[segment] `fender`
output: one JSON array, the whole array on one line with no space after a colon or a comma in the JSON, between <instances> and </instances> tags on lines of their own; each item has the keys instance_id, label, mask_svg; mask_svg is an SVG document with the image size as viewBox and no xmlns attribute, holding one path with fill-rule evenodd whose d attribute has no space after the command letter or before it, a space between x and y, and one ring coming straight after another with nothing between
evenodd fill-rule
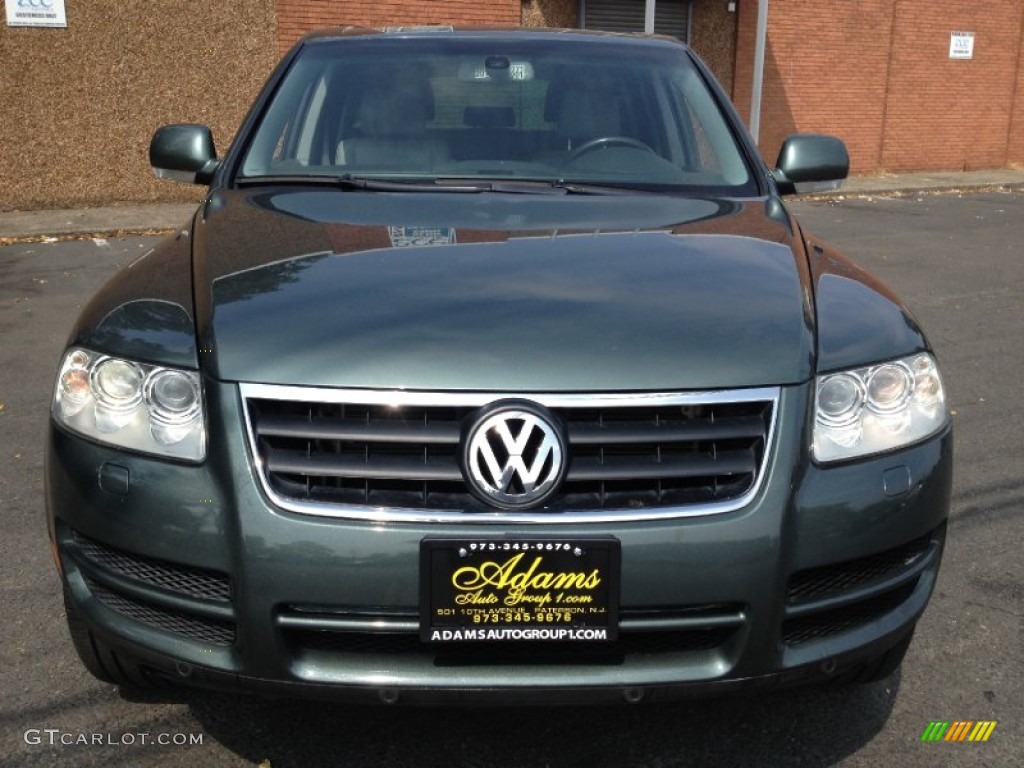
<instances>
[{"instance_id":1,"label":"fender","mask_svg":"<svg viewBox=\"0 0 1024 768\"><path fill-rule=\"evenodd\" d=\"M166 239L146 254L113 276L98 292L83 311L69 338L69 345L76 345L139 361L194 369L198 368L192 288L191 247L191 222L172 238Z\"/></svg>"},{"instance_id":2,"label":"fender","mask_svg":"<svg viewBox=\"0 0 1024 768\"><path fill-rule=\"evenodd\" d=\"M918 323L904 303L879 281L826 243L804 232L816 307L817 343L817 374L871 364L931 349Z\"/></svg>"}]
</instances>

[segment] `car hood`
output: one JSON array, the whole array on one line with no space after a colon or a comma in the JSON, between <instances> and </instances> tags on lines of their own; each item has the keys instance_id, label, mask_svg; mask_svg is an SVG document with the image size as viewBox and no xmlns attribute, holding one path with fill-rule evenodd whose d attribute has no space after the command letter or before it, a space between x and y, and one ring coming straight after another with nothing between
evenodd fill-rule
<instances>
[{"instance_id":1,"label":"car hood","mask_svg":"<svg viewBox=\"0 0 1024 768\"><path fill-rule=\"evenodd\" d=\"M744 202L680 198L661 195L569 196L445 193L371 193L321 189L277 187L214 193L197 216L194 238L196 316L204 368L221 380L334 387L525 392L713 389L802 382L812 374L814 333L806 262L781 205L773 199Z\"/></svg>"}]
</instances>

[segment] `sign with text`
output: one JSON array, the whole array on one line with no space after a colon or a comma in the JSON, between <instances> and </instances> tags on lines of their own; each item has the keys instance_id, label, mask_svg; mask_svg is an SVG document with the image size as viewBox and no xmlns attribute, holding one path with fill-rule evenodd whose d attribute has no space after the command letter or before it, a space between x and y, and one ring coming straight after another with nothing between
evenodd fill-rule
<instances>
[{"instance_id":1,"label":"sign with text","mask_svg":"<svg viewBox=\"0 0 1024 768\"><path fill-rule=\"evenodd\" d=\"M949 58L954 59L972 59L974 46L974 32L959 32L955 31L951 33L949 54Z\"/></svg>"},{"instance_id":2,"label":"sign with text","mask_svg":"<svg viewBox=\"0 0 1024 768\"><path fill-rule=\"evenodd\" d=\"M38 27L53 27L62 28L67 27L65 4L64 0L5 0L7 26Z\"/></svg>"}]
</instances>

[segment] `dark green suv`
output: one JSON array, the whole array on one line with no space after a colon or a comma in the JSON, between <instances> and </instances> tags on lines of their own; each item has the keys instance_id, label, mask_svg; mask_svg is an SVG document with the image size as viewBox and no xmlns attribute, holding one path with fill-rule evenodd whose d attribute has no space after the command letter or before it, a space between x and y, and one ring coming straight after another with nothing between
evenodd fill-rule
<instances>
[{"instance_id":1,"label":"dark green suv","mask_svg":"<svg viewBox=\"0 0 1024 768\"><path fill-rule=\"evenodd\" d=\"M685 46L671 39L557 31L345 30L306 36L277 67L223 159L204 125L168 125L155 134L149 154L157 175L210 186L190 225L117 274L81 313L57 372L47 459L49 527L63 581L71 636L85 665L99 678L124 685L187 684L387 702L638 700L787 682L879 679L898 665L936 581L950 500L953 439L941 379L928 343L906 308L882 284L801 228L780 199L801 185L836 181L848 172L847 151L840 140L810 133L790 136L770 171L711 75Z\"/></svg>"}]
</instances>

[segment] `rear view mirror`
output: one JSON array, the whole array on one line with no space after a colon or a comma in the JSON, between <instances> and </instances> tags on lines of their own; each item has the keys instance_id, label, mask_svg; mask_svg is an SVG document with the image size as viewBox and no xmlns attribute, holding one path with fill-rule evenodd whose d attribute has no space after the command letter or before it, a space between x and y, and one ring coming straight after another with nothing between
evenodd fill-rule
<instances>
[{"instance_id":1,"label":"rear view mirror","mask_svg":"<svg viewBox=\"0 0 1024 768\"><path fill-rule=\"evenodd\" d=\"M844 142L836 137L819 134L795 134L786 138L782 145L773 174L781 194L792 194L798 191L819 191L838 188L840 182L847 177L849 169L849 157Z\"/></svg>"},{"instance_id":2,"label":"rear view mirror","mask_svg":"<svg viewBox=\"0 0 1024 768\"><path fill-rule=\"evenodd\" d=\"M197 184L209 184L218 165L212 132L208 126L197 124L170 124L157 129L151 141L149 151L150 162L156 177Z\"/></svg>"}]
</instances>

